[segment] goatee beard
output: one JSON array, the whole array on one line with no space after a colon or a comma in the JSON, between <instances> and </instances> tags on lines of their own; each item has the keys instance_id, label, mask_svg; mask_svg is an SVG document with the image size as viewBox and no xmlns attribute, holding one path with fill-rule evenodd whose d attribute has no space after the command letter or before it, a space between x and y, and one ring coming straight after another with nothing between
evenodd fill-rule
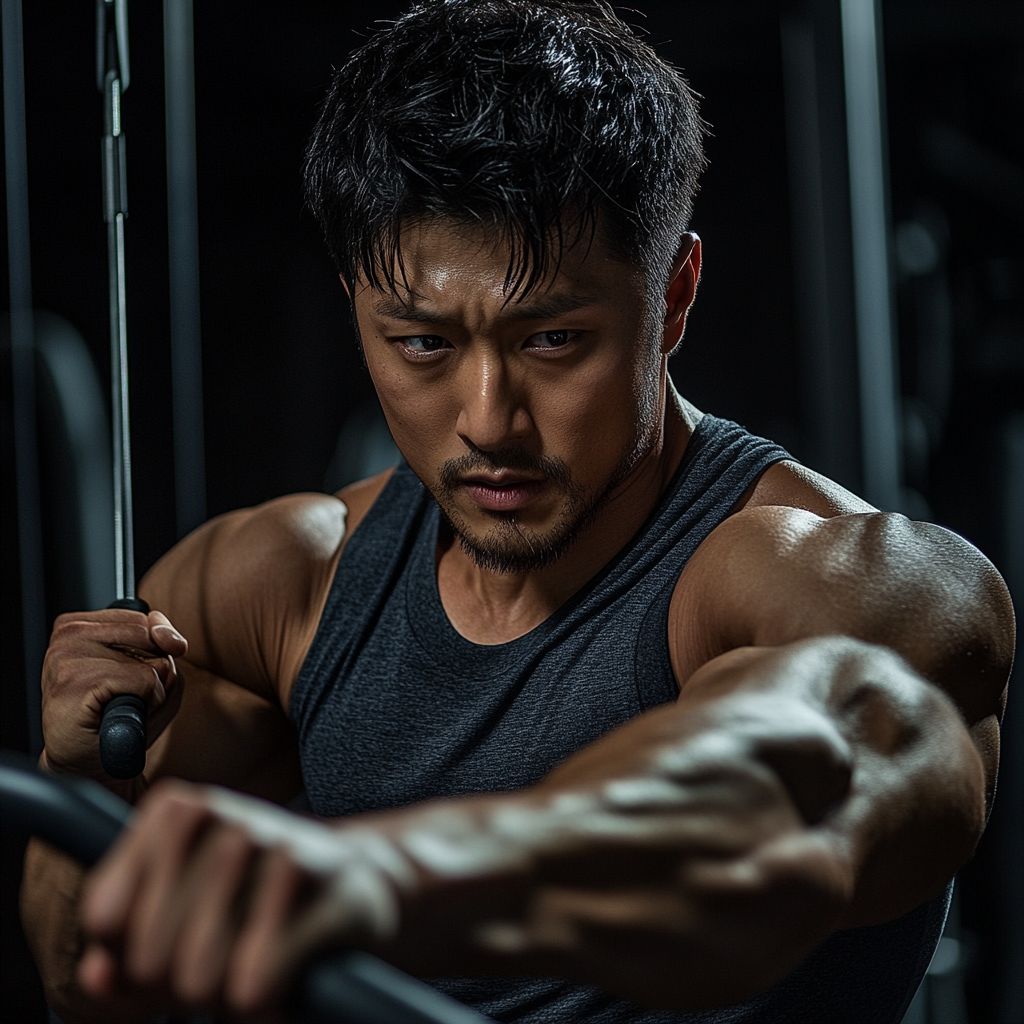
<instances>
[{"instance_id":1,"label":"goatee beard","mask_svg":"<svg viewBox=\"0 0 1024 1024\"><path fill-rule=\"evenodd\" d=\"M629 466L618 466L608 485L599 492L591 491L575 483L565 462L555 457L533 455L524 448L518 447L491 452L478 450L443 464L432 492L442 514L464 552L471 557L478 568L499 574L523 574L540 571L558 560L574 545L580 534L594 519L607 500L611 491L629 471ZM515 512L486 511L496 525L482 537L473 537L456 506L455 495L463 478L474 470L492 471L506 469L535 475L540 474L564 495L563 507L554 526L543 535L522 526Z\"/></svg>"}]
</instances>

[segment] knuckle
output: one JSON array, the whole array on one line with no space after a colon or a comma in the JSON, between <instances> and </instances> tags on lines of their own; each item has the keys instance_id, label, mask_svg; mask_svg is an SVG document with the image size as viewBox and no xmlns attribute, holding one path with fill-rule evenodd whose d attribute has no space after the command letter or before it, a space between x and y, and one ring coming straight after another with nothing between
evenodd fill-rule
<instances>
[{"instance_id":1,"label":"knuckle","mask_svg":"<svg viewBox=\"0 0 1024 1024\"><path fill-rule=\"evenodd\" d=\"M148 627L145 623L131 623L126 630L126 634L129 644L140 649L154 650Z\"/></svg>"},{"instance_id":2,"label":"knuckle","mask_svg":"<svg viewBox=\"0 0 1024 1024\"><path fill-rule=\"evenodd\" d=\"M55 618L51 635L51 639L64 632L75 619L74 613L62 613Z\"/></svg>"},{"instance_id":3,"label":"knuckle","mask_svg":"<svg viewBox=\"0 0 1024 1024\"><path fill-rule=\"evenodd\" d=\"M211 837L211 855L215 869L222 871L229 871L235 868L254 851L255 845L248 833L240 826L233 824L220 824Z\"/></svg>"},{"instance_id":4,"label":"knuckle","mask_svg":"<svg viewBox=\"0 0 1024 1024\"><path fill-rule=\"evenodd\" d=\"M75 689L83 686L83 665L78 659L66 658L57 658L51 673L52 689L57 693L71 689Z\"/></svg>"}]
</instances>

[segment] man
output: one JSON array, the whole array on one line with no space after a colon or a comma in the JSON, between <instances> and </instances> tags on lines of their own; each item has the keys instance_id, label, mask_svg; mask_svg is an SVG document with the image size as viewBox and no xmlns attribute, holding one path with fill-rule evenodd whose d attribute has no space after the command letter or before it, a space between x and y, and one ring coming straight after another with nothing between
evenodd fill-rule
<instances>
[{"instance_id":1,"label":"man","mask_svg":"<svg viewBox=\"0 0 1024 1024\"><path fill-rule=\"evenodd\" d=\"M734 425L701 413L676 393L666 363L681 338L700 272L701 243L686 227L702 161L697 107L688 86L603 5L550 0L426 2L369 40L338 73L308 151L307 190L353 304L361 346L404 465L338 494L293 496L213 520L165 555L141 586L153 613L91 612L58 619L44 671L45 766L91 775L140 805L137 826L90 879L41 845L30 851L23 909L54 1007L67 1019L144 1020L167 1005L208 1006L256 1016L276 1006L298 962L324 942L368 947L491 1015L530 1021L899 1021L940 934L949 881L979 840L994 789L1001 707L1013 649L1012 609L999 575L975 549L944 530L878 511ZM95 743L100 709L114 692L137 692L149 702L152 743L144 777L123 785L102 776ZM322 826L223 789L156 780L170 776L286 802L303 786Z\"/></svg>"}]
</instances>

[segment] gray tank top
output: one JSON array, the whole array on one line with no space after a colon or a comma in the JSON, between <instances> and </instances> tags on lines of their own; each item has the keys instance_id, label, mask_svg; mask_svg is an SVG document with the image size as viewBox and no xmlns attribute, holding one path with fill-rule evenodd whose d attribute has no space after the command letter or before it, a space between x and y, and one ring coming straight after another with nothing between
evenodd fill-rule
<instances>
[{"instance_id":1,"label":"gray tank top","mask_svg":"<svg viewBox=\"0 0 1024 1024\"><path fill-rule=\"evenodd\" d=\"M767 467L790 456L784 450L728 421L705 415L696 428L676 474L643 528L589 583L533 631L508 643L482 647L456 633L441 605L434 566L440 510L408 466L400 465L343 552L313 643L293 690L289 710L298 730L306 791L312 812L327 818L389 808L432 798L519 789L533 784L570 755L635 716L678 697L668 651L667 620L672 591L687 560ZM928 965L943 925L949 893L890 923L833 934L794 974L755 1000L712 1012L677 1014L651 1011L586 986L550 979L435 979L432 984L497 1020L530 1024L795 1024L899 1022Z\"/></svg>"}]
</instances>

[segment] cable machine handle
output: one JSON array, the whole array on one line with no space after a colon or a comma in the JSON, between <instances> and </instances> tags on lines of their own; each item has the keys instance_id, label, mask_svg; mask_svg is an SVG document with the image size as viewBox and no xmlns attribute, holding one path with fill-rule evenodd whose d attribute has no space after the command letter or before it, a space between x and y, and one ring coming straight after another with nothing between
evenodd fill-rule
<instances>
[{"instance_id":1,"label":"cable machine handle","mask_svg":"<svg viewBox=\"0 0 1024 1024\"><path fill-rule=\"evenodd\" d=\"M147 714L145 702L138 696L125 694L114 697L103 709L99 733L100 760L104 771L113 778L121 780L133 779L142 773L145 767L147 746ZM117 599L107 607L132 610L147 614L150 609L145 601L137 597Z\"/></svg>"}]
</instances>

